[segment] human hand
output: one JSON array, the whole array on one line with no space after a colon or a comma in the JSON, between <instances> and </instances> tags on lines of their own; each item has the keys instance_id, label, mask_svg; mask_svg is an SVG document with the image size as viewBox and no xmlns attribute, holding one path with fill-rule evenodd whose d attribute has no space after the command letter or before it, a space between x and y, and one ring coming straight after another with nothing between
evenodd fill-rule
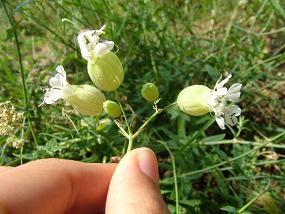
<instances>
[{"instance_id":1,"label":"human hand","mask_svg":"<svg viewBox=\"0 0 285 214\"><path fill-rule=\"evenodd\" d=\"M169 213L159 192L158 179L159 179L156 158L154 154L151 150L144 148L132 150L123 158L119 164L82 163L76 161L56 159L46 159L34 161L14 168L0 167L0 213L58 213L102 213L105 209L107 214L120 213Z\"/></svg>"}]
</instances>

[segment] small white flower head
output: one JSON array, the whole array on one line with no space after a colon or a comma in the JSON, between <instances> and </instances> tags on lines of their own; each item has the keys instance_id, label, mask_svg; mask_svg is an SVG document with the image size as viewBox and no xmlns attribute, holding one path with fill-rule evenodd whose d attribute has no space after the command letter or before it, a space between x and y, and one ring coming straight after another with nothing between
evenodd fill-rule
<instances>
[{"instance_id":1,"label":"small white flower head","mask_svg":"<svg viewBox=\"0 0 285 214\"><path fill-rule=\"evenodd\" d=\"M99 115L103 113L103 102L106 100L104 95L101 91L94 87L90 85L71 85L67 82L66 78L66 74L62 66L57 66L56 70L57 74L50 78L49 82L50 88L46 89L44 96L44 100L40 106L44 104L51 104L55 103L58 99L63 99L79 112L84 115L91 115L95 116Z\"/></svg>"},{"instance_id":2,"label":"small white flower head","mask_svg":"<svg viewBox=\"0 0 285 214\"><path fill-rule=\"evenodd\" d=\"M228 89L224 86L229 80L232 76L231 73L227 78L221 81L221 78L218 80L214 88L211 92L211 95L208 100L208 104L210 109L215 115L216 121L219 126L221 129L225 129L225 124L227 124L231 126L233 126L238 122L237 117L241 114L241 110L235 103L239 102L241 92L240 92L242 85L243 84L237 83L234 84Z\"/></svg>"},{"instance_id":3,"label":"small white flower head","mask_svg":"<svg viewBox=\"0 0 285 214\"><path fill-rule=\"evenodd\" d=\"M106 25L104 25L98 30L87 30L80 33L77 37L78 42L81 50L82 57L89 61L90 60L91 60L95 57L100 57L112 50L114 46L114 42L112 41L101 40L100 35L106 33L103 31Z\"/></svg>"},{"instance_id":4,"label":"small white flower head","mask_svg":"<svg viewBox=\"0 0 285 214\"><path fill-rule=\"evenodd\" d=\"M68 96L72 95L72 89L66 79L66 73L63 67L64 66L58 65L56 69L57 74L54 76L50 78L49 82L50 88L47 88L44 95L44 100L42 104L52 104L56 102L57 100L62 99L63 99Z\"/></svg>"}]
</instances>

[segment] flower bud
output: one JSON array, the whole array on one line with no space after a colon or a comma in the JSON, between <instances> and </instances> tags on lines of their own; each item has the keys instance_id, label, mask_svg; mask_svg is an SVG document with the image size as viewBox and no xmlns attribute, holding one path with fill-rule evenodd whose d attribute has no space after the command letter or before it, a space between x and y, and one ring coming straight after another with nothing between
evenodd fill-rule
<instances>
[{"instance_id":1,"label":"flower bud","mask_svg":"<svg viewBox=\"0 0 285 214\"><path fill-rule=\"evenodd\" d=\"M109 115L114 118L119 117L121 115L121 111L120 107L116 102L109 100L108 100L104 102L103 105L104 111Z\"/></svg>"},{"instance_id":2,"label":"flower bud","mask_svg":"<svg viewBox=\"0 0 285 214\"><path fill-rule=\"evenodd\" d=\"M147 83L143 85L141 92L142 96L149 102L153 102L158 100L159 96L159 92L157 86L152 83Z\"/></svg>"},{"instance_id":3,"label":"flower bud","mask_svg":"<svg viewBox=\"0 0 285 214\"><path fill-rule=\"evenodd\" d=\"M64 99L70 104L79 112L84 115L93 115L95 116L100 114L103 113L103 102L106 100L104 95L101 91L94 87L89 85L70 85L71 89L72 89L72 93L70 96L66 96Z\"/></svg>"},{"instance_id":4,"label":"flower bud","mask_svg":"<svg viewBox=\"0 0 285 214\"><path fill-rule=\"evenodd\" d=\"M186 88L182 90L179 94L177 99L177 103L180 109L184 112L190 115L195 116L200 116L206 114L210 111L208 103L208 100L211 94L211 89L203 85L194 85Z\"/></svg>"},{"instance_id":5,"label":"flower bud","mask_svg":"<svg viewBox=\"0 0 285 214\"><path fill-rule=\"evenodd\" d=\"M112 120L109 118L105 118L100 120L99 120L96 127L96 131L101 132L99 131L104 131L106 128L112 124Z\"/></svg>"},{"instance_id":6,"label":"flower bud","mask_svg":"<svg viewBox=\"0 0 285 214\"><path fill-rule=\"evenodd\" d=\"M121 63L117 55L112 52L109 52L100 57L96 57L91 60L88 61L88 73L91 79L96 86L97 87L102 90L107 91L113 91L117 89L120 85L122 82L124 78L124 71Z\"/></svg>"}]
</instances>

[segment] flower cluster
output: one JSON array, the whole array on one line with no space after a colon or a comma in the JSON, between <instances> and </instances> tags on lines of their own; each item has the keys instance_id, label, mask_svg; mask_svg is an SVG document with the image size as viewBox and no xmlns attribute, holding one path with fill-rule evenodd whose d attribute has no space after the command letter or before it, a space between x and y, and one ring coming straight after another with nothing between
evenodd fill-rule
<instances>
[{"instance_id":1,"label":"flower cluster","mask_svg":"<svg viewBox=\"0 0 285 214\"><path fill-rule=\"evenodd\" d=\"M16 149L18 149L22 147L23 147L25 142L23 138L18 138L17 136L13 135L14 136L9 136L7 139L7 145L12 147Z\"/></svg>"},{"instance_id":2,"label":"flower cluster","mask_svg":"<svg viewBox=\"0 0 285 214\"><path fill-rule=\"evenodd\" d=\"M89 85L72 85L67 82L66 73L62 65L56 68L56 74L49 81L50 86L45 92L43 104L54 104L58 99L63 99L74 107L80 113L88 115L100 115L104 111L111 117L116 118L120 116L122 112L119 105L113 101L107 100L101 91L115 91L121 84L124 78L124 71L121 63L116 54L111 51L114 46L114 41L102 40L101 37L104 33L105 25L98 30L88 30L80 32L77 39L81 52L83 58L87 60L87 70L90 78L96 87ZM238 83L234 84L228 89L224 86L232 76L230 74L225 80L218 80L213 90L203 85L192 85L182 90L179 94L177 100L177 104L182 111L190 115L197 116L203 115L210 112L214 114L217 123L221 129L225 129L226 124L232 126L237 123L237 116L241 115L241 110L236 104L239 100L240 96L240 92L242 85ZM149 102L154 102L155 107L159 99L159 92L157 87L152 83L146 83L143 87L141 91L142 96Z\"/></svg>"},{"instance_id":3,"label":"flower cluster","mask_svg":"<svg viewBox=\"0 0 285 214\"><path fill-rule=\"evenodd\" d=\"M21 126L23 119L23 113L20 113L16 111L15 107L8 102L3 102L5 103L0 103L0 119L1 117L0 124L0 136L9 136L13 135L14 131Z\"/></svg>"},{"instance_id":4,"label":"flower cluster","mask_svg":"<svg viewBox=\"0 0 285 214\"><path fill-rule=\"evenodd\" d=\"M23 113L20 113L16 111L15 107L8 102L3 102L5 103L0 103L0 119L1 117L0 124L0 136L7 136L7 145L9 145L15 148L19 148L24 145L24 141L23 137L19 138L16 136L17 132L18 131L22 129L23 117Z\"/></svg>"},{"instance_id":5,"label":"flower cluster","mask_svg":"<svg viewBox=\"0 0 285 214\"><path fill-rule=\"evenodd\" d=\"M78 43L81 51L82 57L88 61L87 68L89 75L96 87L89 85L73 85L68 83L65 70L61 65L57 66L55 76L51 77L49 82L50 87L45 90L44 99L42 104L53 104L60 99L64 99L68 103L72 105L77 111L85 115L99 115L103 113L103 104L106 100L105 95L99 90L108 91L113 91L117 89L123 81L124 75L124 71L121 63L117 55L111 52L114 46L114 41L101 40L101 36L104 32L105 25L98 30L87 30L79 33L77 37ZM120 112L116 112L116 116L119 116Z\"/></svg>"}]
</instances>

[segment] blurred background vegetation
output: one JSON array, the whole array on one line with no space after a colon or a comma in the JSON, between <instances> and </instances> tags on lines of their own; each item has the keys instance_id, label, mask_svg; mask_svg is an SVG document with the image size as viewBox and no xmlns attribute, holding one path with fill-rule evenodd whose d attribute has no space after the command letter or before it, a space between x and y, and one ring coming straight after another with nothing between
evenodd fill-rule
<instances>
[{"instance_id":1,"label":"blurred background vegetation","mask_svg":"<svg viewBox=\"0 0 285 214\"><path fill-rule=\"evenodd\" d=\"M5 135L0 136L0 165L15 166L32 160L52 157L79 160L86 162L109 162L117 156L121 156L126 146L126 141L119 133L114 123L105 115L95 118L80 115L62 101L55 105L38 107L43 99L43 89L48 86L48 80L58 64L63 64L67 73L69 82L75 84L92 84L87 73L86 62L81 56L76 39L79 30L90 29L99 29L103 24L107 24L105 38L114 41L117 46L117 53L123 64L126 73L124 82L119 89L127 115L133 122L132 128L138 128L146 118L153 113L152 105L144 101L140 94L141 86L147 82L154 82L159 88L161 96L160 108L175 101L178 94L184 87L193 84L204 84L212 88L221 75L234 74L231 83L238 82L243 84L241 100L242 114L238 126L224 131L219 129L211 116L190 117L179 111L175 107L160 115L135 142L135 147L145 146L154 150L158 157L161 182L161 192L172 213L285 213L285 175L284 171L285 125L285 2L281 0L202 0L152 0L54 0L1 0L0 33L0 99L3 113L4 106L8 106L13 114L24 112L21 122L12 121L13 134L9 137ZM17 149L10 146L13 140L24 140L24 146ZM78 28L68 22L62 22L63 17L71 20ZM6 126L4 119L0 117L2 128ZM111 93L106 95L111 99L115 96Z\"/></svg>"}]
</instances>

